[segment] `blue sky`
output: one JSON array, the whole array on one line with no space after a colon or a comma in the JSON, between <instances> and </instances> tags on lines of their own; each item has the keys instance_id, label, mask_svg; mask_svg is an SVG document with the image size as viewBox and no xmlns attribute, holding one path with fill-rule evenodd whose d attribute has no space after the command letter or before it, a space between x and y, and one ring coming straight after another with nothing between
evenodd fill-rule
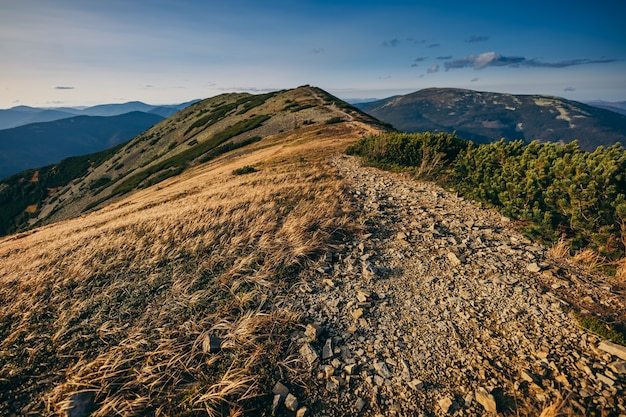
<instances>
[{"instance_id":1,"label":"blue sky","mask_svg":"<svg viewBox=\"0 0 626 417\"><path fill-rule=\"evenodd\" d=\"M301 0L297 1L219 0L0 0L0 109L20 105L43 106L88 105L139 100L154 104L175 103L235 91L261 92L313 84L343 98L382 98L430 87L452 87L520 94L550 94L581 101L599 99L613 101L626 101L626 2L599 0L594 2L531 0L520 2L467 0L411 1L389 0L383 1Z\"/></svg>"}]
</instances>

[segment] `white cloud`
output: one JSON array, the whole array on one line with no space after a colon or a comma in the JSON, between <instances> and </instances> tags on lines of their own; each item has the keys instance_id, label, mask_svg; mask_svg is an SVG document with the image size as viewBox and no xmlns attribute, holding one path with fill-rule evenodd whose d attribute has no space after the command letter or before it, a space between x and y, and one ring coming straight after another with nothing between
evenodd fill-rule
<instances>
[{"instance_id":1,"label":"white cloud","mask_svg":"<svg viewBox=\"0 0 626 417\"><path fill-rule=\"evenodd\" d=\"M439 65L433 65L427 69L427 73L435 73L439 71Z\"/></svg>"}]
</instances>

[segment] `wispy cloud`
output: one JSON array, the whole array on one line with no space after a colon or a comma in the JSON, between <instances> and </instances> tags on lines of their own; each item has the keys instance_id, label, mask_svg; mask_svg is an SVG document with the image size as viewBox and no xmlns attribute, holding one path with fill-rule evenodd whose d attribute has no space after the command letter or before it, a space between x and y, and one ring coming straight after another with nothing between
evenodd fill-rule
<instances>
[{"instance_id":1,"label":"wispy cloud","mask_svg":"<svg viewBox=\"0 0 626 417\"><path fill-rule=\"evenodd\" d=\"M319 54L323 52L325 50L322 48L316 48L312 50L312 53L315 54Z\"/></svg>"},{"instance_id":2,"label":"wispy cloud","mask_svg":"<svg viewBox=\"0 0 626 417\"><path fill-rule=\"evenodd\" d=\"M427 47L430 48L436 48L442 46L438 43L434 43L432 44L431 44Z\"/></svg>"},{"instance_id":3,"label":"wispy cloud","mask_svg":"<svg viewBox=\"0 0 626 417\"><path fill-rule=\"evenodd\" d=\"M473 35L468 38L465 39L465 42L470 43L472 43L485 42L489 40L489 36L481 36Z\"/></svg>"},{"instance_id":4,"label":"wispy cloud","mask_svg":"<svg viewBox=\"0 0 626 417\"><path fill-rule=\"evenodd\" d=\"M471 80L469 81L471 82L473 82L471 83L479 81L479 78L476 77Z\"/></svg>"},{"instance_id":5,"label":"wispy cloud","mask_svg":"<svg viewBox=\"0 0 626 417\"><path fill-rule=\"evenodd\" d=\"M414 63L410 66L413 68L417 67L419 66L418 62L422 62L426 60L429 57L419 57L414 59Z\"/></svg>"},{"instance_id":6,"label":"wispy cloud","mask_svg":"<svg viewBox=\"0 0 626 417\"><path fill-rule=\"evenodd\" d=\"M273 91L274 91L278 90L274 88L268 88L246 87L240 87L234 86L236 87L224 87L216 88L216 90L226 92L237 92L260 93L265 93Z\"/></svg>"},{"instance_id":7,"label":"wispy cloud","mask_svg":"<svg viewBox=\"0 0 626 417\"><path fill-rule=\"evenodd\" d=\"M550 62L544 62L534 59L529 59L519 56L503 56L495 52L487 52L477 55L472 54L464 57L444 62L444 67L446 70L463 68L473 68L477 70L492 66L501 67L507 66L516 67L534 67L557 68L563 68L573 66L591 64L600 64L611 63L617 61L616 59L579 59Z\"/></svg>"},{"instance_id":8,"label":"wispy cloud","mask_svg":"<svg viewBox=\"0 0 626 417\"><path fill-rule=\"evenodd\" d=\"M407 38L406 40L411 43L415 44L416 45L423 44L427 41L425 40L420 40L413 38Z\"/></svg>"},{"instance_id":9,"label":"wispy cloud","mask_svg":"<svg viewBox=\"0 0 626 417\"><path fill-rule=\"evenodd\" d=\"M72 86L71 86L53 86L52 88L56 90L72 90L76 88Z\"/></svg>"},{"instance_id":10,"label":"wispy cloud","mask_svg":"<svg viewBox=\"0 0 626 417\"><path fill-rule=\"evenodd\" d=\"M382 44L383 47L397 47L400 43L401 41L397 38L393 38L393 39L386 41L385 40Z\"/></svg>"},{"instance_id":11,"label":"wispy cloud","mask_svg":"<svg viewBox=\"0 0 626 417\"><path fill-rule=\"evenodd\" d=\"M433 65L427 69L427 73L432 74L430 73L435 73L439 71L439 65Z\"/></svg>"},{"instance_id":12,"label":"wispy cloud","mask_svg":"<svg viewBox=\"0 0 626 417\"><path fill-rule=\"evenodd\" d=\"M447 60L452 59L452 56L439 56L437 57L436 58L436 59L441 60Z\"/></svg>"},{"instance_id":13,"label":"wispy cloud","mask_svg":"<svg viewBox=\"0 0 626 417\"><path fill-rule=\"evenodd\" d=\"M571 92L576 91L576 88L572 87L567 87L562 90L565 92Z\"/></svg>"}]
</instances>

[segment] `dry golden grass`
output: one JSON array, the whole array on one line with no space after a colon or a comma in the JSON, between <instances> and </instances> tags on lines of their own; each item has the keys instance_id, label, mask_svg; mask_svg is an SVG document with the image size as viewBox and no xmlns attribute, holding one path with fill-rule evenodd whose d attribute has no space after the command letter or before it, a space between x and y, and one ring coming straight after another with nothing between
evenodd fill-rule
<instances>
[{"instance_id":1,"label":"dry golden grass","mask_svg":"<svg viewBox=\"0 0 626 417\"><path fill-rule=\"evenodd\" d=\"M326 134L318 135L315 127L299 132L299 142L286 135L259 142L252 153L237 156L227 155L214 163L199 167L92 214L39 229L35 232L0 239L0 384L0 415L63 415L74 392L89 391L95 393L95 415L241 415L243 411L265 406L269 389L280 372L288 372L293 361L287 336L298 324L299 314L286 308L280 298L295 281L299 272L354 229L350 206L342 184L321 160L331 152L343 149L358 136L343 125L333 125ZM211 335L222 340L221 351L207 354L205 339ZM230 175L234 168L252 164L261 171L241 176Z\"/></svg>"},{"instance_id":2,"label":"dry golden grass","mask_svg":"<svg viewBox=\"0 0 626 417\"><path fill-rule=\"evenodd\" d=\"M570 255L571 249L565 237L566 236L561 236L559 240L548 249L548 255L556 259L567 259Z\"/></svg>"},{"instance_id":3,"label":"dry golden grass","mask_svg":"<svg viewBox=\"0 0 626 417\"><path fill-rule=\"evenodd\" d=\"M617 260L616 277L617 279L622 282L626 282L626 258L623 258L618 261Z\"/></svg>"},{"instance_id":4,"label":"dry golden grass","mask_svg":"<svg viewBox=\"0 0 626 417\"><path fill-rule=\"evenodd\" d=\"M562 412L565 405L565 401L561 399L553 403L544 409L542 411L539 417L555 417L567 415L569 414L563 414Z\"/></svg>"},{"instance_id":5,"label":"dry golden grass","mask_svg":"<svg viewBox=\"0 0 626 417\"><path fill-rule=\"evenodd\" d=\"M606 264L606 259L599 254L595 251L591 249L587 248L580 251L575 254L572 258L573 261L591 271L595 270L601 265Z\"/></svg>"}]
</instances>

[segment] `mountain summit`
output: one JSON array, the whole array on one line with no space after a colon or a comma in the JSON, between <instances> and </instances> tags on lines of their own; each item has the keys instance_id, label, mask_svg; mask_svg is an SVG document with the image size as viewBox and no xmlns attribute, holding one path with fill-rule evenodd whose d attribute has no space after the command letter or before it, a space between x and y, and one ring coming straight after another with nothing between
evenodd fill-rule
<instances>
[{"instance_id":1,"label":"mountain summit","mask_svg":"<svg viewBox=\"0 0 626 417\"><path fill-rule=\"evenodd\" d=\"M569 143L576 139L582 149L592 151L598 146L611 146L617 142L626 143L626 116L604 109L557 97L540 95L515 95L449 88L429 88L405 95L392 97L374 102L356 104L360 109L382 121L392 124L396 129L409 132L431 131L451 132L455 130L460 137L483 143L493 142L504 138L508 140L523 139L526 143L533 140Z\"/></svg>"},{"instance_id":2,"label":"mountain summit","mask_svg":"<svg viewBox=\"0 0 626 417\"><path fill-rule=\"evenodd\" d=\"M58 164L24 172L5 179L0 187L0 203L4 208L0 216L0 235L35 225L40 225L76 216L86 211L108 204L111 200L133 191L146 188L181 173L191 167L204 163L232 150L260 142L257 146L264 146L270 141L314 130L321 141L329 132L337 130L332 125L350 121L356 132L369 128L364 126L380 126L380 122L320 89L305 86L296 89L257 95L242 93L225 94L195 103L151 128L127 143L100 153L66 159Z\"/></svg>"}]
</instances>

